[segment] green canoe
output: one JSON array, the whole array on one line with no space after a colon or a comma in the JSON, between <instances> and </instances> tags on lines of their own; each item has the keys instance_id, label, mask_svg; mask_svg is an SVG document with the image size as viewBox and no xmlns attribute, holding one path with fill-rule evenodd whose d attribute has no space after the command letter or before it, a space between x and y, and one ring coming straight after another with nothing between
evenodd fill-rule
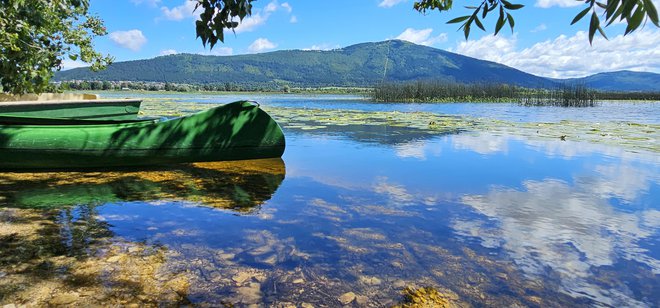
<instances>
[{"instance_id":1,"label":"green canoe","mask_svg":"<svg viewBox=\"0 0 660 308\"><path fill-rule=\"evenodd\" d=\"M0 116L14 116L27 117L50 118L93 119L98 120L132 120L136 119L142 100L138 99L78 99L74 100L12 101L0 102Z\"/></svg>"},{"instance_id":2,"label":"green canoe","mask_svg":"<svg viewBox=\"0 0 660 308\"><path fill-rule=\"evenodd\" d=\"M96 168L126 166L153 165L194 162L236 160L280 157L283 153L285 146L284 134L278 124L265 112L251 102L239 101L191 115L173 119L109 121L42 118L31 118L0 116L0 169L21 169Z\"/></svg>"}]
</instances>

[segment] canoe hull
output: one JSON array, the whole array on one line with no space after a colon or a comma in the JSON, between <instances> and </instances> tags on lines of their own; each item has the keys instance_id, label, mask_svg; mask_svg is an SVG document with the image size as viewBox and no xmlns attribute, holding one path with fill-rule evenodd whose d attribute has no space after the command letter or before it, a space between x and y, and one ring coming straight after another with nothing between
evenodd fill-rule
<instances>
[{"instance_id":1,"label":"canoe hull","mask_svg":"<svg viewBox=\"0 0 660 308\"><path fill-rule=\"evenodd\" d=\"M51 118L88 119L103 120L130 120L137 119L138 112L142 101L137 99L123 99L107 100L93 99L91 100L44 101L26 101L0 102L0 116L13 116L28 117Z\"/></svg>"},{"instance_id":2,"label":"canoe hull","mask_svg":"<svg viewBox=\"0 0 660 308\"><path fill-rule=\"evenodd\" d=\"M236 102L192 115L172 120L159 120L112 124L95 124L86 123L78 125L0 125L0 169L104 168L109 167L154 165L195 162L234 160L281 157L285 147L284 135L278 124L265 112L253 104L246 102Z\"/></svg>"}]
</instances>

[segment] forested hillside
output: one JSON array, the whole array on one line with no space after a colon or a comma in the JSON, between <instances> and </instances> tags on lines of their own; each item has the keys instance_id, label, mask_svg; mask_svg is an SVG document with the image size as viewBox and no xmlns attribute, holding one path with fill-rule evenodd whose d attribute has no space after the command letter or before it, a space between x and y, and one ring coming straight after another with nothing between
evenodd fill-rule
<instances>
[{"instance_id":1,"label":"forested hillside","mask_svg":"<svg viewBox=\"0 0 660 308\"><path fill-rule=\"evenodd\" d=\"M208 83L232 83L242 85L288 85L298 87L319 87L332 86L357 87L372 86L381 82L401 82L423 80L441 80L465 83L506 83L529 87L538 87L547 84L548 80L496 63L476 59L429 47L417 45L404 41L395 40L382 42L359 44L340 49L325 51L314 51L292 50L256 54L229 56L206 56L194 54L181 54L157 57L153 59L119 62L100 72L92 72L84 67L56 73L56 80L78 80L145 81L201 84Z\"/></svg>"},{"instance_id":2,"label":"forested hillside","mask_svg":"<svg viewBox=\"0 0 660 308\"><path fill-rule=\"evenodd\" d=\"M530 88L553 87L563 83L584 84L593 89L603 91L633 91L660 92L660 74L625 71L596 74L588 77L562 80L539 77L501 64L477 59L438 49L398 40L364 43L329 51L286 50L266 53L229 56L207 56L195 54L181 54L162 56L151 59L120 62L110 65L105 71L93 72L86 68L80 68L59 72L55 76L55 81L79 80L156 82L186 84L226 84L229 88L256 89L262 88L275 89L285 86L296 87L369 87L383 83L402 83L414 81L447 81L460 83L507 84Z\"/></svg>"}]
</instances>

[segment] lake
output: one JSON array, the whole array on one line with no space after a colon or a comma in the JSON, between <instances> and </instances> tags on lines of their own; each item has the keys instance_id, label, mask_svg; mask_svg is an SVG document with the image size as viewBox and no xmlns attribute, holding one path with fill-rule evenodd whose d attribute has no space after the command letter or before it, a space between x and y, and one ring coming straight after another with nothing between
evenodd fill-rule
<instances>
[{"instance_id":1,"label":"lake","mask_svg":"<svg viewBox=\"0 0 660 308\"><path fill-rule=\"evenodd\" d=\"M604 102L593 108L520 107L514 104L374 104L351 95L250 95L282 125L288 142L283 159L208 163L129 170L0 174L0 304L67 305L217 305L297 307L341 306L372 307L401 305L425 298L440 306L616 306L656 307L660 305L660 103L628 103ZM110 92L102 97L143 96L145 115L173 116L248 97L240 95L126 93Z\"/></svg>"}]
</instances>

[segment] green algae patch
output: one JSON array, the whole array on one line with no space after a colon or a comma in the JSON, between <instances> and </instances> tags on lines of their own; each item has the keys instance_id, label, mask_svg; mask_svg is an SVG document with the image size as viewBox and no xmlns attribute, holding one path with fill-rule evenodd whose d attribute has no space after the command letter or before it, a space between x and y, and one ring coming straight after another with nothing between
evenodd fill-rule
<instances>
[{"instance_id":1,"label":"green algae patch","mask_svg":"<svg viewBox=\"0 0 660 308\"><path fill-rule=\"evenodd\" d=\"M640 151L660 152L660 125L629 122L592 122L563 120L558 122L516 122L485 118L478 118L448 115L427 112L367 111L334 109L290 108L262 106L283 128L310 132L319 131L327 131L350 132L350 128L356 126L375 127L406 128L405 132L430 136L434 135L453 134L469 131L522 136L527 138L584 142L617 146L633 152ZM204 110L220 104L206 104L149 98L145 100L142 106L143 116L179 116Z\"/></svg>"},{"instance_id":2,"label":"green algae patch","mask_svg":"<svg viewBox=\"0 0 660 308\"><path fill-rule=\"evenodd\" d=\"M562 121L554 123L506 123L486 120L483 127L490 132L512 134L532 138L549 139L584 142L614 146L618 146L630 151L641 151L660 152L660 146L657 141L660 139L660 125L650 124L644 124L625 122L608 122L598 123L578 121Z\"/></svg>"}]
</instances>

